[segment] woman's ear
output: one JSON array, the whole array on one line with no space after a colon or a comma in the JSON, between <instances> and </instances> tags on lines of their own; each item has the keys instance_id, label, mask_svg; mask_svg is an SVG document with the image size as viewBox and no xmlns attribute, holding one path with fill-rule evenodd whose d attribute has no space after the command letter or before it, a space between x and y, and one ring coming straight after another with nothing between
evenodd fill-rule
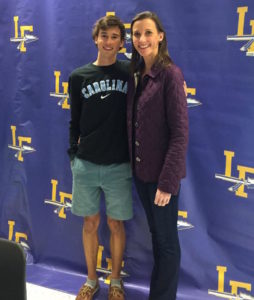
<instances>
[{"instance_id":1,"label":"woman's ear","mask_svg":"<svg viewBox=\"0 0 254 300\"><path fill-rule=\"evenodd\" d=\"M162 32L160 32L159 35L159 42L163 41L164 37L164 33Z\"/></svg>"}]
</instances>

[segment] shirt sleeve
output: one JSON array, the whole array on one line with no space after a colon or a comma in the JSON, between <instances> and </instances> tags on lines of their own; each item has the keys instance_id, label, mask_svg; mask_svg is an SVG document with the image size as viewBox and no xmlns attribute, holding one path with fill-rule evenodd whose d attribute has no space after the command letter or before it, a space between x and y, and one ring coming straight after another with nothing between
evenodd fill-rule
<instances>
[{"instance_id":1,"label":"shirt sleeve","mask_svg":"<svg viewBox=\"0 0 254 300\"><path fill-rule=\"evenodd\" d=\"M176 195L179 189L180 182L181 178L185 176L186 155L188 140L188 118L187 101L183 86L184 80L181 70L175 66L170 68L170 71L166 73L164 84L164 90L165 110L167 122L169 128L168 147L161 172L159 177L158 188L163 191Z\"/></svg>"},{"instance_id":2,"label":"shirt sleeve","mask_svg":"<svg viewBox=\"0 0 254 300\"><path fill-rule=\"evenodd\" d=\"M73 159L78 149L78 142L80 135L80 125L81 110L82 106L80 96L81 90L81 86L78 79L75 75L71 74L69 78L68 89L70 99L71 113L71 117L69 129L69 146L68 153L71 161Z\"/></svg>"}]
</instances>

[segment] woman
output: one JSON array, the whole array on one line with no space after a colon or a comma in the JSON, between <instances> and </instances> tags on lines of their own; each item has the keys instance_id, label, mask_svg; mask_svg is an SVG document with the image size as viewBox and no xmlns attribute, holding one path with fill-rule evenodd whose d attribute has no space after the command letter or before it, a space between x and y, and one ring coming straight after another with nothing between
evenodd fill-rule
<instances>
[{"instance_id":1,"label":"woman","mask_svg":"<svg viewBox=\"0 0 254 300\"><path fill-rule=\"evenodd\" d=\"M177 229L178 200L181 178L185 177L185 161L188 136L188 126L187 103L184 88L184 79L181 71L172 61L168 53L166 35L158 17L153 12L142 12L135 16L131 24L132 44L133 48L131 66L133 75L129 83L127 101L128 134L130 154L137 191L144 207L152 237L154 263L150 285L149 300L171 300L176 299L176 295L180 262L180 248Z\"/></svg>"}]
</instances>

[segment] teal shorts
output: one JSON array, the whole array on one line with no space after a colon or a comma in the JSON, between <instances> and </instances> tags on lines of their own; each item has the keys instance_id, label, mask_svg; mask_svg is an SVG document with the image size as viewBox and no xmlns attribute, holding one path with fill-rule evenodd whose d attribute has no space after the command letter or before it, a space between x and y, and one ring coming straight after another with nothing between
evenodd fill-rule
<instances>
[{"instance_id":1,"label":"teal shorts","mask_svg":"<svg viewBox=\"0 0 254 300\"><path fill-rule=\"evenodd\" d=\"M100 210L100 202L102 191L105 197L106 211L107 216L116 220L126 220L131 219L133 215L132 194L132 177L130 164L128 163L105 165L100 165L75 157L71 164L73 177L72 194L72 213L79 216L91 216L97 214Z\"/></svg>"}]
</instances>

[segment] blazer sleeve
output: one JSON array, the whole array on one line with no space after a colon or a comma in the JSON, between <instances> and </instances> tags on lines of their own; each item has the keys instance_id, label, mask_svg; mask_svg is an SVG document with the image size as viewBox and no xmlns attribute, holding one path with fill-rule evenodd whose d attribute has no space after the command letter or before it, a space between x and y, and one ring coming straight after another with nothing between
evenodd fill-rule
<instances>
[{"instance_id":1,"label":"blazer sleeve","mask_svg":"<svg viewBox=\"0 0 254 300\"><path fill-rule=\"evenodd\" d=\"M188 116L187 101L183 86L184 80L181 70L173 64L167 71L164 83L164 95L166 119L169 131L168 142L168 146L163 165L159 178L158 184L158 188L163 191L176 195L178 192L181 178L185 177L186 173L186 156L188 140Z\"/></svg>"}]
</instances>

